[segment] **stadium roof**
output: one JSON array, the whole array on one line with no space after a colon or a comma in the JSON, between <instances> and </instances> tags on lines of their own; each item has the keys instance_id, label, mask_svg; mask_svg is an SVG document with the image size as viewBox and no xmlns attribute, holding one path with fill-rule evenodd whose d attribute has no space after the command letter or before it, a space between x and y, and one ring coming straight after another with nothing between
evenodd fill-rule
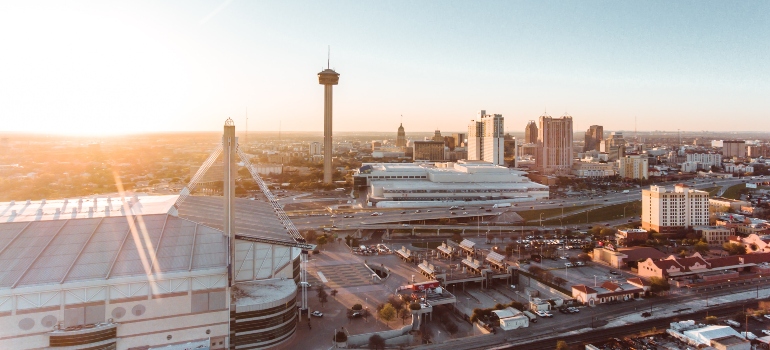
<instances>
[{"instance_id":1,"label":"stadium roof","mask_svg":"<svg viewBox=\"0 0 770 350\"><path fill-rule=\"evenodd\" d=\"M0 222L19 222L44 221L83 218L94 218L126 215L122 201L123 197L114 197L103 196L99 197L48 200L28 201L20 201L0 202ZM130 209L130 215L166 214L177 199L179 195L166 195L158 196L137 195L124 198Z\"/></svg>"},{"instance_id":2,"label":"stadium roof","mask_svg":"<svg viewBox=\"0 0 770 350\"><path fill-rule=\"evenodd\" d=\"M0 211L3 215L0 224L0 290L47 284L62 284L93 280L107 280L134 276L161 275L167 273L226 268L228 252L227 238L223 234L223 197L208 197L190 196L180 205L178 217L166 213L178 196L160 196L131 197L133 215L129 216L119 209L108 212L109 216L94 210L91 217L51 215L49 209L78 204L77 200L40 201L27 203L0 203ZM266 201L235 199L236 233L293 242L286 229L280 222L270 204ZM25 207L12 218L5 214L6 208ZM33 213L42 207L43 215L18 215L28 210ZM119 198L111 198L114 208L121 208ZM108 206L106 198L97 198L97 205ZM94 201L83 199L83 206Z\"/></svg>"},{"instance_id":3,"label":"stadium roof","mask_svg":"<svg viewBox=\"0 0 770 350\"><path fill-rule=\"evenodd\" d=\"M163 214L150 214L130 218L126 216L112 217L67 219L43 221L0 223L0 289L4 289L45 284L60 284L96 279L103 280L140 275L159 274L226 267L227 241L222 232L185 219Z\"/></svg>"},{"instance_id":4,"label":"stadium roof","mask_svg":"<svg viewBox=\"0 0 770 350\"><path fill-rule=\"evenodd\" d=\"M263 200L251 200L243 198L235 198L235 233L263 237L290 242L294 242L287 230L281 223L271 205ZM182 204L179 209L179 216L214 228L223 231L224 207L223 197L197 196L189 196Z\"/></svg>"}]
</instances>

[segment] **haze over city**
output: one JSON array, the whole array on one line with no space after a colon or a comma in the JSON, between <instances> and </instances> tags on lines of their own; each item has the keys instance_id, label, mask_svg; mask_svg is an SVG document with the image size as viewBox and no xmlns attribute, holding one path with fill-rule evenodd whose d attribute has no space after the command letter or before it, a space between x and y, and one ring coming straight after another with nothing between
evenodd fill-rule
<instances>
[{"instance_id":1,"label":"haze over city","mask_svg":"<svg viewBox=\"0 0 770 350\"><path fill-rule=\"evenodd\" d=\"M250 131L319 131L323 128L322 89L316 82L316 73L326 66L327 50L331 46L331 67L342 75L335 89L335 131L392 131L403 120L409 131L463 130L481 108L506 117L506 131L519 132L526 123L545 113L557 117L565 113L574 116L576 131L597 123L607 130L633 130L635 116L638 130L770 130L766 123L770 88L768 3L759 1L732 3L701 1L619 3L605 2L388 2L384 3L284 1L251 2L230 0L189 2L5 2L0 5L0 43L7 54L0 57L0 131L69 134L108 134L177 131L218 131L223 117L232 117L242 130L248 108Z\"/></svg>"}]
</instances>

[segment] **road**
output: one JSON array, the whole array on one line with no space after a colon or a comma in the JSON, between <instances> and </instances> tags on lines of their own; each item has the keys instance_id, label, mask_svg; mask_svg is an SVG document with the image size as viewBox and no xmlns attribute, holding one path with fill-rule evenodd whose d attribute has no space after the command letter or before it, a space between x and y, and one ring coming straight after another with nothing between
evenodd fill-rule
<instances>
[{"instance_id":1,"label":"road","mask_svg":"<svg viewBox=\"0 0 770 350\"><path fill-rule=\"evenodd\" d=\"M652 310L654 315L663 304L674 305L689 301L733 294L739 291L752 291L757 286L747 285L745 286L712 290L699 293L674 294L663 298L655 298L612 305L599 305L594 308L583 308L579 314L567 315L556 312L553 319L539 319L539 323L531 324L529 328L502 332L482 337L468 338L460 338L449 342L420 347L420 349L439 349L456 350L487 349L499 346L495 349L542 349L553 348L558 339L566 340L571 344L603 340L649 329L653 327L666 328L674 317L644 321L613 328L605 328L594 331L589 330L578 334L571 334L568 339L562 339L559 335L591 326L593 320L595 326L599 327L614 319L625 315ZM733 314L744 306L756 308L757 300L747 300L696 310L687 310L677 315L680 320L705 318L706 314L716 316L725 316Z\"/></svg>"}]
</instances>

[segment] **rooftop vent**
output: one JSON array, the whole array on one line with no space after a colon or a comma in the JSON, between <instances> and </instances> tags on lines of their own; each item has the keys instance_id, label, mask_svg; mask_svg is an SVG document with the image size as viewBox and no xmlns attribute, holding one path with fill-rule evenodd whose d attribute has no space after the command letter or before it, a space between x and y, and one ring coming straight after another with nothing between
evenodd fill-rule
<instances>
[{"instance_id":1,"label":"rooftop vent","mask_svg":"<svg viewBox=\"0 0 770 350\"><path fill-rule=\"evenodd\" d=\"M11 206L15 205L15 200L11 200L10 203Z\"/></svg>"},{"instance_id":2,"label":"rooftop vent","mask_svg":"<svg viewBox=\"0 0 770 350\"><path fill-rule=\"evenodd\" d=\"M41 204L45 204L46 203L46 199L42 199L41 202Z\"/></svg>"},{"instance_id":3,"label":"rooftop vent","mask_svg":"<svg viewBox=\"0 0 770 350\"><path fill-rule=\"evenodd\" d=\"M93 209L94 209L93 207L89 207L88 212L89 215L92 215L94 211Z\"/></svg>"},{"instance_id":4,"label":"rooftop vent","mask_svg":"<svg viewBox=\"0 0 770 350\"><path fill-rule=\"evenodd\" d=\"M110 216L110 208L109 206L105 206L104 211L105 212L105 216Z\"/></svg>"},{"instance_id":5,"label":"rooftop vent","mask_svg":"<svg viewBox=\"0 0 770 350\"><path fill-rule=\"evenodd\" d=\"M27 200L26 201L27 206L28 205L31 204L31 200L29 199Z\"/></svg>"}]
</instances>

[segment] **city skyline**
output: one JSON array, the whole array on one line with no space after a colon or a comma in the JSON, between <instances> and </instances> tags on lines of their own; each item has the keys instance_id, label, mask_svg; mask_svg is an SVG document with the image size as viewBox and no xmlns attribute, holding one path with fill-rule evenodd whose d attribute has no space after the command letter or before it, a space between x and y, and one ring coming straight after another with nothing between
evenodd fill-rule
<instances>
[{"instance_id":1,"label":"city skyline","mask_svg":"<svg viewBox=\"0 0 770 350\"><path fill-rule=\"evenodd\" d=\"M30 132L64 134L114 134L177 131L216 131L222 118L231 117L242 131L248 109L250 131L319 131L323 129L323 99L311 77L326 65L327 49L331 44L331 68L345 72L345 85L337 88L334 129L342 132L394 130L402 120L408 133L436 129L462 131L479 109L493 110L507 118L505 132L521 132L528 122L546 113L557 118L566 113L574 117L576 131L600 124L607 130L634 130L657 130L770 131L754 121L767 119L765 96L770 95L770 68L763 59L770 53L762 40L770 35L770 25L761 18L770 5L760 2L725 4L714 2L660 2L633 4L525 2L511 4L397 3L370 5L346 2L326 6L309 2L216 2L48 3L41 7L23 3L3 4L0 19L0 41L11 54L0 59L0 113L5 117L0 132ZM332 14L344 16L344 21L325 23Z\"/></svg>"}]
</instances>

